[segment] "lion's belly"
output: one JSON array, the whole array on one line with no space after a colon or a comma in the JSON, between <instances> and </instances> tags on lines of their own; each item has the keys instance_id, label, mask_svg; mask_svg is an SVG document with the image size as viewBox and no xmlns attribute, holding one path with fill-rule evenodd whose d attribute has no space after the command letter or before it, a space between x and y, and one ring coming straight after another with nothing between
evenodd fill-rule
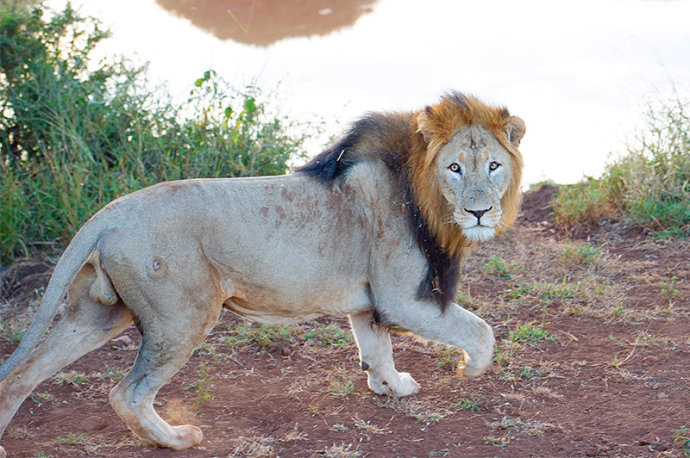
<instances>
[{"instance_id":1,"label":"lion's belly","mask_svg":"<svg viewBox=\"0 0 690 458\"><path fill-rule=\"evenodd\" d=\"M308 319L325 314L342 314L357 313L371 308L367 275L367 257L362 255L363 247L357 238L350 238L350 247L341 238L339 247L326 242L321 243L311 233L299 238L291 237L268 246L264 244L261 230L255 233L225 240L205 255L222 277L221 283L227 297L225 306L241 315L264 323L292 322Z\"/></svg>"},{"instance_id":2,"label":"lion's belly","mask_svg":"<svg viewBox=\"0 0 690 458\"><path fill-rule=\"evenodd\" d=\"M306 288L302 290L302 294L295 294L288 291L280 291L270 288L243 289L240 294L234 295L225 301L224 306L230 310L242 316L264 324L283 325L310 320L326 314L331 315L356 314L371 309L370 298L366 287L362 286L340 291L329 290L327 295L322 291ZM300 285L295 285L297 289Z\"/></svg>"}]
</instances>

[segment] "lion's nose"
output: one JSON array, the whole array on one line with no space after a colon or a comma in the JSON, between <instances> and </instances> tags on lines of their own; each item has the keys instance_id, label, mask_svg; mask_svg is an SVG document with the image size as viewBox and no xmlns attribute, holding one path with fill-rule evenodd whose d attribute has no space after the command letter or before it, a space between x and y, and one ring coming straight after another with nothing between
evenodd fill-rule
<instances>
[{"instance_id":1,"label":"lion's nose","mask_svg":"<svg viewBox=\"0 0 690 458\"><path fill-rule=\"evenodd\" d=\"M479 222L479 221L484 214L492 209L492 207L487 208L489 209L479 210L475 210L463 209L467 212L471 214L477 218L477 222Z\"/></svg>"}]
</instances>

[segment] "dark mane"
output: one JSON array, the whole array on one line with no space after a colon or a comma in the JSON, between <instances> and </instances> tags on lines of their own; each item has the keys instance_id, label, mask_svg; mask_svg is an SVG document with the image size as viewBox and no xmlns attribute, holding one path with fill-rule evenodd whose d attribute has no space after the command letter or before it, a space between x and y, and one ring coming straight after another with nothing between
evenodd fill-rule
<instances>
[{"instance_id":1,"label":"dark mane","mask_svg":"<svg viewBox=\"0 0 690 458\"><path fill-rule=\"evenodd\" d=\"M412 114L389 115L373 113L357 121L341 140L315 157L305 165L297 169L296 173L305 173L327 184L346 175L351 166L363 160L374 157L382 161L396 179L400 197L406 208L409 225L417 243L427 259L428 265L427 274L418 287L417 295L419 299L425 299L439 304L443 310L454 300L460 275L461 256L451 256L446 252L433 235L414 197L407 158L411 154L412 135L420 135L410 127Z\"/></svg>"},{"instance_id":2,"label":"dark mane","mask_svg":"<svg viewBox=\"0 0 690 458\"><path fill-rule=\"evenodd\" d=\"M319 154L306 164L296 169L295 172L305 173L318 179L324 182L330 182L344 175L347 170L361 159L362 155L357 152L356 147L360 144L362 137L375 135L381 132L385 127L385 116L381 114L372 113L355 122L352 127L343 138L338 141L332 146Z\"/></svg>"},{"instance_id":3,"label":"dark mane","mask_svg":"<svg viewBox=\"0 0 690 458\"><path fill-rule=\"evenodd\" d=\"M406 160L401 160L396 153L392 152L383 159L393 173L398 179L398 186L404 199L409 224L418 245L427 259L428 265L427 274L418 287L417 298L430 300L438 303L444 311L449 304L454 301L460 276L461 256L452 256L444 250L432 233L419 207L415 201Z\"/></svg>"}]
</instances>

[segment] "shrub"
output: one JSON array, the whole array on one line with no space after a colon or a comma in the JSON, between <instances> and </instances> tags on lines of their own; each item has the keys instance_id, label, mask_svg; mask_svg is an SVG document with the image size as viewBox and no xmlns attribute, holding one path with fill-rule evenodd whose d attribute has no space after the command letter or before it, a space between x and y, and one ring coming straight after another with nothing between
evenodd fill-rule
<instances>
[{"instance_id":1,"label":"shrub","mask_svg":"<svg viewBox=\"0 0 690 458\"><path fill-rule=\"evenodd\" d=\"M554 208L558 222L571 226L587 224L603 219L622 219L631 224L662 235L689 236L690 232L690 121L683 102L678 100L647 110L647 130L635 140L635 144L629 147L626 155L609 165L599 179L590 179L572 186L561 187L554 199Z\"/></svg>"},{"instance_id":2,"label":"shrub","mask_svg":"<svg viewBox=\"0 0 690 458\"><path fill-rule=\"evenodd\" d=\"M116 197L160 181L199 177L222 177L281 174L287 172L289 160L297 158L306 135L294 136L287 133L293 125L283 117L270 114L262 101L264 97L259 89L251 86L236 92L211 70L195 81L186 102L174 104L163 88L153 92L147 89L146 70L121 57L95 63L89 58L96 45L108 36L96 19L80 17L69 5L46 21L43 7L28 8L16 2L0 3L0 167L0 261L9 261L17 255L29 255L44 243L57 241L59 246L69 239L91 214Z\"/></svg>"}]
</instances>

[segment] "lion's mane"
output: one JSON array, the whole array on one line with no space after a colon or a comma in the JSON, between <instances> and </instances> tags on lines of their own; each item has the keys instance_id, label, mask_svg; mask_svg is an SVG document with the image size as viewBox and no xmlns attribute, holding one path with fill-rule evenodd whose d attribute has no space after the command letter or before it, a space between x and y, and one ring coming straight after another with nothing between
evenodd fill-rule
<instances>
[{"instance_id":1,"label":"lion's mane","mask_svg":"<svg viewBox=\"0 0 690 458\"><path fill-rule=\"evenodd\" d=\"M520 207L520 186L522 170L522 156L510 140L509 127L511 116L506 108L486 105L474 97L457 92L451 92L442 98L439 104L427 107L421 112L395 113L371 113L357 121L343 138L296 171L313 176L328 184L344 177L351 166L362 161L379 160L386 164L398 185L402 203L406 204L410 227L429 264L428 274L419 286L418 296L435 300L444 308L453 300L459 279L461 262L473 244L464 237L459 226L448 223L452 210L442 196L433 169L439 151L461 127L472 125L480 125L489 130L510 154L512 163L512 174L510 184L501 201L503 215L498 231L505 230L515 219Z\"/></svg>"}]
</instances>

